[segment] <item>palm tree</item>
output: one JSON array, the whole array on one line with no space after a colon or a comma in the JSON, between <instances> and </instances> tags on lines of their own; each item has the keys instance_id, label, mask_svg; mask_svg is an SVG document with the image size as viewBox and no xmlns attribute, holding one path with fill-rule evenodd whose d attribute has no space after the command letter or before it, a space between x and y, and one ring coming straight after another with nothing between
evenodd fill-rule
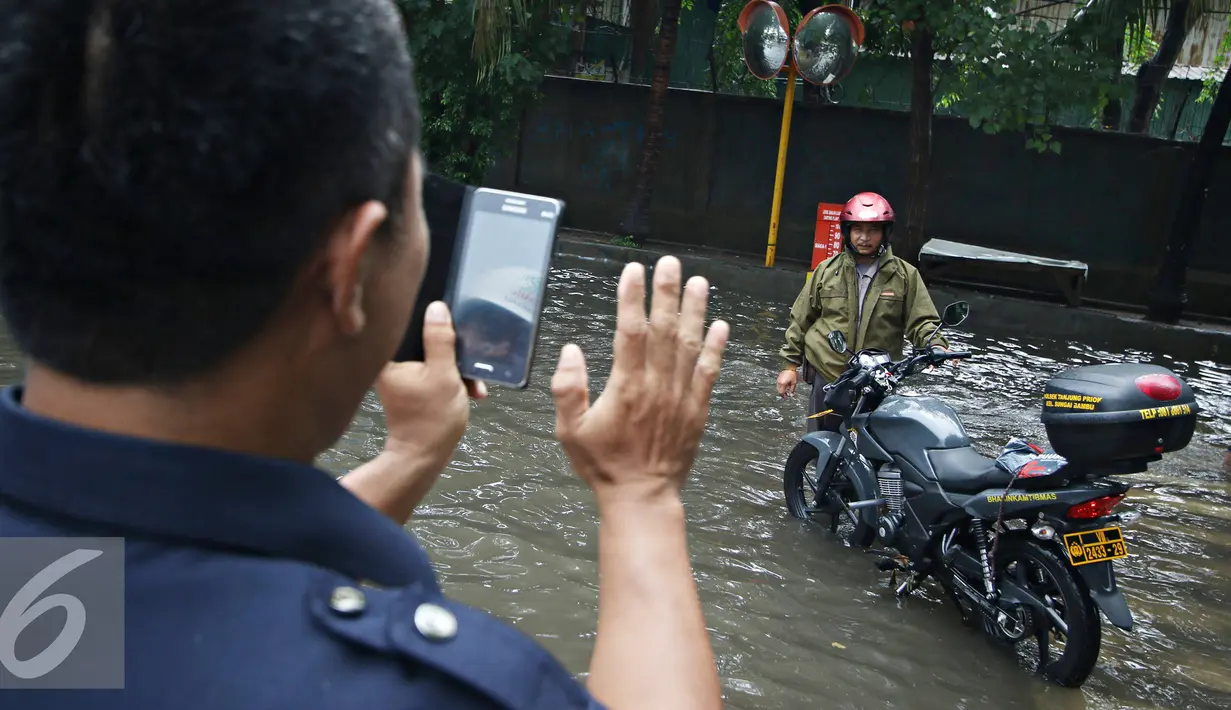
<instances>
[{"instance_id":1,"label":"palm tree","mask_svg":"<svg viewBox=\"0 0 1231 710\"><path fill-rule=\"evenodd\" d=\"M1152 31L1159 17L1166 17L1163 35L1155 54L1139 68L1136 76L1134 97L1126 130L1130 133L1146 133L1161 96L1162 89L1190 32L1211 15L1231 11L1231 0L1090 0L1075 18L1075 27L1091 22L1104 29L1100 43L1105 50L1122 58L1126 40L1129 46L1139 46ZM1119 123L1119 106L1108 109L1104 116L1105 127L1116 129Z\"/></svg>"},{"instance_id":2,"label":"palm tree","mask_svg":"<svg viewBox=\"0 0 1231 710\"><path fill-rule=\"evenodd\" d=\"M480 80L489 76L511 50L514 27L527 27L530 17L556 11L568 1L556 0L473 0L472 12L474 25L474 34L472 46L472 55L477 65ZM436 0L440 2L449 2L452 0ZM566 3L574 6L579 2Z\"/></svg>"}]
</instances>

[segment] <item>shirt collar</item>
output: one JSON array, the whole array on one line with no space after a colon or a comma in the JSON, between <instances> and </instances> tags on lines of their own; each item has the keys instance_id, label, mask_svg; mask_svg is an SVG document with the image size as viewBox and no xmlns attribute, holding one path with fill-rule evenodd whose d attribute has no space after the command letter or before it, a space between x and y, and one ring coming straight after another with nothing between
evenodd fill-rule
<instances>
[{"instance_id":1,"label":"shirt collar","mask_svg":"<svg viewBox=\"0 0 1231 710\"><path fill-rule=\"evenodd\" d=\"M295 559L386 586L403 586L418 581L436 586L426 554L413 538L388 518L362 502L320 468L224 451L126 437L77 427L35 415L21 406L22 387L0 389L0 495L52 514L77 519L116 529L116 534L164 536L271 556Z\"/></svg>"}]
</instances>

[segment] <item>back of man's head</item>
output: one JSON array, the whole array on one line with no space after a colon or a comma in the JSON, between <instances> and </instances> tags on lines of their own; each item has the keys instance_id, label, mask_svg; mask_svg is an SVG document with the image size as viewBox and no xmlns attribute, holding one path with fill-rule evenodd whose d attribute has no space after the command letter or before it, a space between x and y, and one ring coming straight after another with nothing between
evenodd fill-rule
<instances>
[{"instance_id":1,"label":"back of man's head","mask_svg":"<svg viewBox=\"0 0 1231 710\"><path fill-rule=\"evenodd\" d=\"M408 161L418 142L419 116L404 36L392 0L0 0L0 254L0 311L23 352L44 365L84 381L112 384L174 384L213 369L259 333L282 303L296 275L348 209L367 200L383 200L395 225L401 216Z\"/></svg>"}]
</instances>

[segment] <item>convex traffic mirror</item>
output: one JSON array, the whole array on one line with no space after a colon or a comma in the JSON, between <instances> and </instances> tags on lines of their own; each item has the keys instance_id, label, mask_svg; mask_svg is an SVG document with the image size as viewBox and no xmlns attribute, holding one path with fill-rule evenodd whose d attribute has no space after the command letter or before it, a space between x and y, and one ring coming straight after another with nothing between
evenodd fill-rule
<instances>
[{"instance_id":1,"label":"convex traffic mirror","mask_svg":"<svg viewBox=\"0 0 1231 710\"><path fill-rule=\"evenodd\" d=\"M854 12L842 5L828 5L811 11L804 17L795 31L792 46L796 69L803 78L813 84L829 85L844 78L854 66L864 35L862 23Z\"/></svg>"},{"instance_id":2,"label":"convex traffic mirror","mask_svg":"<svg viewBox=\"0 0 1231 710\"><path fill-rule=\"evenodd\" d=\"M769 0L753 0L743 10L738 19L738 25L741 31L744 58L749 71L759 79L766 80L775 78L787 61L790 38L787 14L778 4Z\"/></svg>"},{"instance_id":3,"label":"convex traffic mirror","mask_svg":"<svg viewBox=\"0 0 1231 710\"><path fill-rule=\"evenodd\" d=\"M745 6L737 21L741 31L745 63L753 75L762 80L773 79L789 61L800 76L812 84L830 85L844 78L854 66L860 46L864 39L864 27L858 16L846 6L834 4L816 8L803 17L792 38L786 13L777 3L770 0L753 0Z\"/></svg>"}]
</instances>

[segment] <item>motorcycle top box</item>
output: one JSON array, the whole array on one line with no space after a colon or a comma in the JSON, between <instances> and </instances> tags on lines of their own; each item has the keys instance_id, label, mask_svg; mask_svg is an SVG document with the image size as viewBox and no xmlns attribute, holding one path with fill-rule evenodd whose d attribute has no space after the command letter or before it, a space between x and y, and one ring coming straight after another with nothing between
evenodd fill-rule
<instances>
[{"instance_id":1,"label":"motorcycle top box","mask_svg":"<svg viewBox=\"0 0 1231 710\"><path fill-rule=\"evenodd\" d=\"M1164 367L1145 364L1106 364L1073 368L1060 373L1049 380L1045 387L1042 420L1052 449L1072 463L1143 463L1159 459L1161 455L1187 447L1193 435L1199 410L1193 391L1186 382Z\"/></svg>"}]
</instances>

